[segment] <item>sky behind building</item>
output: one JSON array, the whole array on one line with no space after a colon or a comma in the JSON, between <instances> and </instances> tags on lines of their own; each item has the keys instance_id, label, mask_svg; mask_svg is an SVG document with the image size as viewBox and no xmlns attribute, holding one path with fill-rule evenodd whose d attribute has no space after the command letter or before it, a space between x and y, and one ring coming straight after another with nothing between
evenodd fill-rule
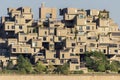
<instances>
[{"instance_id":1,"label":"sky behind building","mask_svg":"<svg viewBox=\"0 0 120 80\"><path fill-rule=\"evenodd\" d=\"M110 11L110 17L114 19L117 24L119 24L120 27L120 12L119 8L120 4L119 5L120 1L120 0L0 0L0 16L5 16L7 13L7 8L10 7L17 8L22 6L26 6L31 7L34 15L35 20L36 19L40 18L39 17L38 12L39 14L39 7L42 5L40 4L44 2L47 7L55 7L59 9L59 8L72 7L83 9L97 9L101 10L105 9L109 11Z\"/></svg>"}]
</instances>

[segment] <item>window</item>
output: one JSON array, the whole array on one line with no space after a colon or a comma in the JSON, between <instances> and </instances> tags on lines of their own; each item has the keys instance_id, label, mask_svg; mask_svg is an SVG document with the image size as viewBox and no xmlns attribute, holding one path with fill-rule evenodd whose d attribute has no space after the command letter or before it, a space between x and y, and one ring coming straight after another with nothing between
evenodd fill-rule
<instances>
[{"instance_id":1,"label":"window","mask_svg":"<svg viewBox=\"0 0 120 80\"><path fill-rule=\"evenodd\" d=\"M12 26L12 29L15 29L15 26Z\"/></svg>"},{"instance_id":2,"label":"window","mask_svg":"<svg viewBox=\"0 0 120 80\"><path fill-rule=\"evenodd\" d=\"M46 41L46 37L43 37L43 40Z\"/></svg>"},{"instance_id":3,"label":"window","mask_svg":"<svg viewBox=\"0 0 120 80\"><path fill-rule=\"evenodd\" d=\"M74 49L72 47L72 52L74 52Z\"/></svg>"},{"instance_id":4,"label":"window","mask_svg":"<svg viewBox=\"0 0 120 80\"><path fill-rule=\"evenodd\" d=\"M90 26L86 26L86 30L90 30Z\"/></svg>"},{"instance_id":5,"label":"window","mask_svg":"<svg viewBox=\"0 0 120 80\"><path fill-rule=\"evenodd\" d=\"M75 46L75 43L72 43L72 46Z\"/></svg>"},{"instance_id":6,"label":"window","mask_svg":"<svg viewBox=\"0 0 120 80\"><path fill-rule=\"evenodd\" d=\"M16 52L16 48L13 48L13 52Z\"/></svg>"},{"instance_id":7,"label":"window","mask_svg":"<svg viewBox=\"0 0 120 80\"><path fill-rule=\"evenodd\" d=\"M79 30L83 30L83 27L81 26L79 26Z\"/></svg>"},{"instance_id":8,"label":"window","mask_svg":"<svg viewBox=\"0 0 120 80\"><path fill-rule=\"evenodd\" d=\"M74 56L74 54L72 53L70 53L70 56Z\"/></svg>"},{"instance_id":9,"label":"window","mask_svg":"<svg viewBox=\"0 0 120 80\"><path fill-rule=\"evenodd\" d=\"M45 35L47 35L47 31L45 31Z\"/></svg>"},{"instance_id":10,"label":"window","mask_svg":"<svg viewBox=\"0 0 120 80\"><path fill-rule=\"evenodd\" d=\"M19 26L19 29L22 29L22 26Z\"/></svg>"},{"instance_id":11,"label":"window","mask_svg":"<svg viewBox=\"0 0 120 80\"><path fill-rule=\"evenodd\" d=\"M64 54L62 54L62 58L64 58Z\"/></svg>"},{"instance_id":12,"label":"window","mask_svg":"<svg viewBox=\"0 0 120 80\"><path fill-rule=\"evenodd\" d=\"M6 35L8 35L8 32L6 32Z\"/></svg>"},{"instance_id":13,"label":"window","mask_svg":"<svg viewBox=\"0 0 120 80\"><path fill-rule=\"evenodd\" d=\"M83 49L80 49L80 52L83 52Z\"/></svg>"},{"instance_id":14,"label":"window","mask_svg":"<svg viewBox=\"0 0 120 80\"><path fill-rule=\"evenodd\" d=\"M83 14L80 14L79 17L80 19L84 18Z\"/></svg>"},{"instance_id":15,"label":"window","mask_svg":"<svg viewBox=\"0 0 120 80\"><path fill-rule=\"evenodd\" d=\"M83 31L79 31L78 34L79 35L84 35L84 32Z\"/></svg>"},{"instance_id":16,"label":"window","mask_svg":"<svg viewBox=\"0 0 120 80\"><path fill-rule=\"evenodd\" d=\"M79 44L82 45L82 43Z\"/></svg>"},{"instance_id":17,"label":"window","mask_svg":"<svg viewBox=\"0 0 120 80\"><path fill-rule=\"evenodd\" d=\"M9 60L6 60L6 62L9 62Z\"/></svg>"},{"instance_id":18,"label":"window","mask_svg":"<svg viewBox=\"0 0 120 80\"><path fill-rule=\"evenodd\" d=\"M55 63L55 60L51 60L51 62Z\"/></svg>"},{"instance_id":19,"label":"window","mask_svg":"<svg viewBox=\"0 0 120 80\"><path fill-rule=\"evenodd\" d=\"M79 68L79 66L76 66L77 71Z\"/></svg>"},{"instance_id":20,"label":"window","mask_svg":"<svg viewBox=\"0 0 120 80\"><path fill-rule=\"evenodd\" d=\"M27 40L27 37L24 37L24 40Z\"/></svg>"},{"instance_id":21,"label":"window","mask_svg":"<svg viewBox=\"0 0 120 80\"><path fill-rule=\"evenodd\" d=\"M69 15L67 15L68 20L69 19Z\"/></svg>"},{"instance_id":22,"label":"window","mask_svg":"<svg viewBox=\"0 0 120 80\"><path fill-rule=\"evenodd\" d=\"M24 8L23 11L24 13Z\"/></svg>"},{"instance_id":23,"label":"window","mask_svg":"<svg viewBox=\"0 0 120 80\"><path fill-rule=\"evenodd\" d=\"M8 28L9 30L9 25Z\"/></svg>"},{"instance_id":24,"label":"window","mask_svg":"<svg viewBox=\"0 0 120 80\"><path fill-rule=\"evenodd\" d=\"M56 54L54 54L54 58L56 58Z\"/></svg>"},{"instance_id":25,"label":"window","mask_svg":"<svg viewBox=\"0 0 120 80\"><path fill-rule=\"evenodd\" d=\"M64 63L64 60L60 60L60 63Z\"/></svg>"},{"instance_id":26,"label":"window","mask_svg":"<svg viewBox=\"0 0 120 80\"><path fill-rule=\"evenodd\" d=\"M36 52L36 49L34 47L34 52Z\"/></svg>"},{"instance_id":27,"label":"window","mask_svg":"<svg viewBox=\"0 0 120 80\"><path fill-rule=\"evenodd\" d=\"M114 50L114 52L118 53L118 50Z\"/></svg>"},{"instance_id":28,"label":"window","mask_svg":"<svg viewBox=\"0 0 120 80\"><path fill-rule=\"evenodd\" d=\"M59 41L61 41L63 39L60 37L58 37Z\"/></svg>"},{"instance_id":29,"label":"window","mask_svg":"<svg viewBox=\"0 0 120 80\"><path fill-rule=\"evenodd\" d=\"M104 48L103 53L106 53L106 49L105 50Z\"/></svg>"},{"instance_id":30,"label":"window","mask_svg":"<svg viewBox=\"0 0 120 80\"><path fill-rule=\"evenodd\" d=\"M50 41L53 41L53 38L50 38Z\"/></svg>"},{"instance_id":31,"label":"window","mask_svg":"<svg viewBox=\"0 0 120 80\"><path fill-rule=\"evenodd\" d=\"M80 36L78 39L79 40L81 40Z\"/></svg>"}]
</instances>

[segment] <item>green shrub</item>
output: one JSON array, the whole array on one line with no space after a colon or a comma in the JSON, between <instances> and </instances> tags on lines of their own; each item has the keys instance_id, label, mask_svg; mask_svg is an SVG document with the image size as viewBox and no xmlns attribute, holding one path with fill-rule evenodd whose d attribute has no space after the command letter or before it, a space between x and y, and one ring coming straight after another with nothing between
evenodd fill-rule
<instances>
[{"instance_id":1,"label":"green shrub","mask_svg":"<svg viewBox=\"0 0 120 80\"><path fill-rule=\"evenodd\" d=\"M85 73L81 70L77 71L74 71L74 74L81 74Z\"/></svg>"}]
</instances>

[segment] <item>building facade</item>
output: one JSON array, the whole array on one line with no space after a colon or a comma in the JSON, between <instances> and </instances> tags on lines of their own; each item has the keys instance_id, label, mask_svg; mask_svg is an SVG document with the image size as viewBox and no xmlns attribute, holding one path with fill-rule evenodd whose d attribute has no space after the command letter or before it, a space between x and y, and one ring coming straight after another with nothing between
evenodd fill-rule
<instances>
[{"instance_id":1,"label":"building facade","mask_svg":"<svg viewBox=\"0 0 120 80\"><path fill-rule=\"evenodd\" d=\"M8 8L8 16L2 17L1 18L1 29L0 34L1 32L0 39L0 56L1 54L0 61L5 64L3 65L5 66L9 60L12 60L14 64L16 64L17 56L19 55L23 55L28 56L28 57L33 59L35 63L39 61L43 62L46 66L50 64L55 65L53 66L62 65L67 62L70 66L70 70L72 71L77 70L86 70L85 65L83 61L82 61L84 54L84 52L89 51L100 51L104 53L105 54L110 56L110 60L120 60L120 31L118 26L109 16L109 11L103 10L96 10L94 9L88 10L73 8L64 8L59 10L59 15L63 17L62 19L58 19L57 16L57 9L55 8L48 8L44 6L44 4L43 3L39 9L39 20L34 20L31 8L27 7L13 8Z\"/></svg>"}]
</instances>

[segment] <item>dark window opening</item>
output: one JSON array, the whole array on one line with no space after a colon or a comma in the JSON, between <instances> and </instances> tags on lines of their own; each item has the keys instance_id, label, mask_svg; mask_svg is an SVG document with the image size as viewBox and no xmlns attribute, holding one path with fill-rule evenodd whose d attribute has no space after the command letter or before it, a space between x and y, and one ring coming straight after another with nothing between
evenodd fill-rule
<instances>
[{"instance_id":1,"label":"dark window opening","mask_svg":"<svg viewBox=\"0 0 120 80\"><path fill-rule=\"evenodd\" d=\"M114 52L118 53L118 50L114 50Z\"/></svg>"},{"instance_id":2,"label":"dark window opening","mask_svg":"<svg viewBox=\"0 0 120 80\"><path fill-rule=\"evenodd\" d=\"M80 49L80 52L83 52L83 49Z\"/></svg>"},{"instance_id":3,"label":"dark window opening","mask_svg":"<svg viewBox=\"0 0 120 80\"><path fill-rule=\"evenodd\" d=\"M72 47L72 52L74 52L74 49Z\"/></svg>"},{"instance_id":4,"label":"dark window opening","mask_svg":"<svg viewBox=\"0 0 120 80\"><path fill-rule=\"evenodd\" d=\"M106 50L104 48L103 53L106 53Z\"/></svg>"},{"instance_id":5,"label":"dark window opening","mask_svg":"<svg viewBox=\"0 0 120 80\"><path fill-rule=\"evenodd\" d=\"M60 42L62 39L61 37L58 38Z\"/></svg>"},{"instance_id":6,"label":"dark window opening","mask_svg":"<svg viewBox=\"0 0 120 80\"><path fill-rule=\"evenodd\" d=\"M12 26L12 29L15 29L15 26Z\"/></svg>"},{"instance_id":7,"label":"dark window opening","mask_svg":"<svg viewBox=\"0 0 120 80\"><path fill-rule=\"evenodd\" d=\"M36 52L36 49L34 47L34 52Z\"/></svg>"},{"instance_id":8,"label":"dark window opening","mask_svg":"<svg viewBox=\"0 0 120 80\"><path fill-rule=\"evenodd\" d=\"M54 58L56 58L56 54L54 54Z\"/></svg>"},{"instance_id":9,"label":"dark window opening","mask_svg":"<svg viewBox=\"0 0 120 80\"><path fill-rule=\"evenodd\" d=\"M86 26L86 30L90 30L90 26Z\"/></svg>"},{"instance_id":10,"label":"dark window opening","mask_svg":"<svg viewBox=\"0 0 120 80\"><path fill-rule=\"evenodd\" d=\"M64 54L62 54L62 58L64 58Z\"/></svg>"},{"instance_id":11,"label":"dark window opening","mask_svg":"<svg viewBox=\"0 0 120 80\"><path fill-rule=\"evenodd\" d=\"M46 37L43 37L43 40L46 41Z\"/></svg>"},{"instance_id":12,"label":"dark window opening","mask_svg":"<svg viewBox=\"0 0 120 80\"><path fill-rule=\"evenodd\" d=\"M25 40L27 40L27 37L24 37Z\"/></svg>"},{"instance_id":13,"label":"dark window opening","mask_svg":"<svg viewBox=\"0 0 120 80\"><path fill-rule=\"evenodd\" d=\"M47 33L47 31L45 31L45 36Z\"/></svg>"},{"instance_id":14,"label":"dark window opening","mask_svg":"<svg viewBox=\"0 0 120 80\"><path fill-rule=\"evenodd\" d=\"M22 26L19 26L19 29L22 29Z\"/></svg>"},{"instance_id":15,"label":"dark window opening","mask_svg":"<svg viewBox=\"0 0 120 80\"><path fill-rule=\"evenodd\" d=\"M51 60L51 62L55 63L55 60Z\"/></svg>"},{"instance_id":16,"label":"dark window opening","mask_svg":"<svg viewBox=\"0 0 120 80\"><path fill-rule=\"evenodd\" d=\"M16 52L16 48L13 48L13 52Z\"/></svg>"},{"instance_id":17,"label":"dark window opening","mask_svg":"<svg viewBox=\"0 0 120 80\"><path fill-rule=\"evenodd\" d=\"M72 46L75 46L75 43L72 43Z\"/></svg>"},{"instance_id":18,"label":"dark window opening","mask_svg":"<svg viewBox=\"0 0 120 80\"><path fill-rule=\"evenodd\" d=\"M60 63L64 63L64 60L60 60Z\"/></svg>"}]
</instances>

